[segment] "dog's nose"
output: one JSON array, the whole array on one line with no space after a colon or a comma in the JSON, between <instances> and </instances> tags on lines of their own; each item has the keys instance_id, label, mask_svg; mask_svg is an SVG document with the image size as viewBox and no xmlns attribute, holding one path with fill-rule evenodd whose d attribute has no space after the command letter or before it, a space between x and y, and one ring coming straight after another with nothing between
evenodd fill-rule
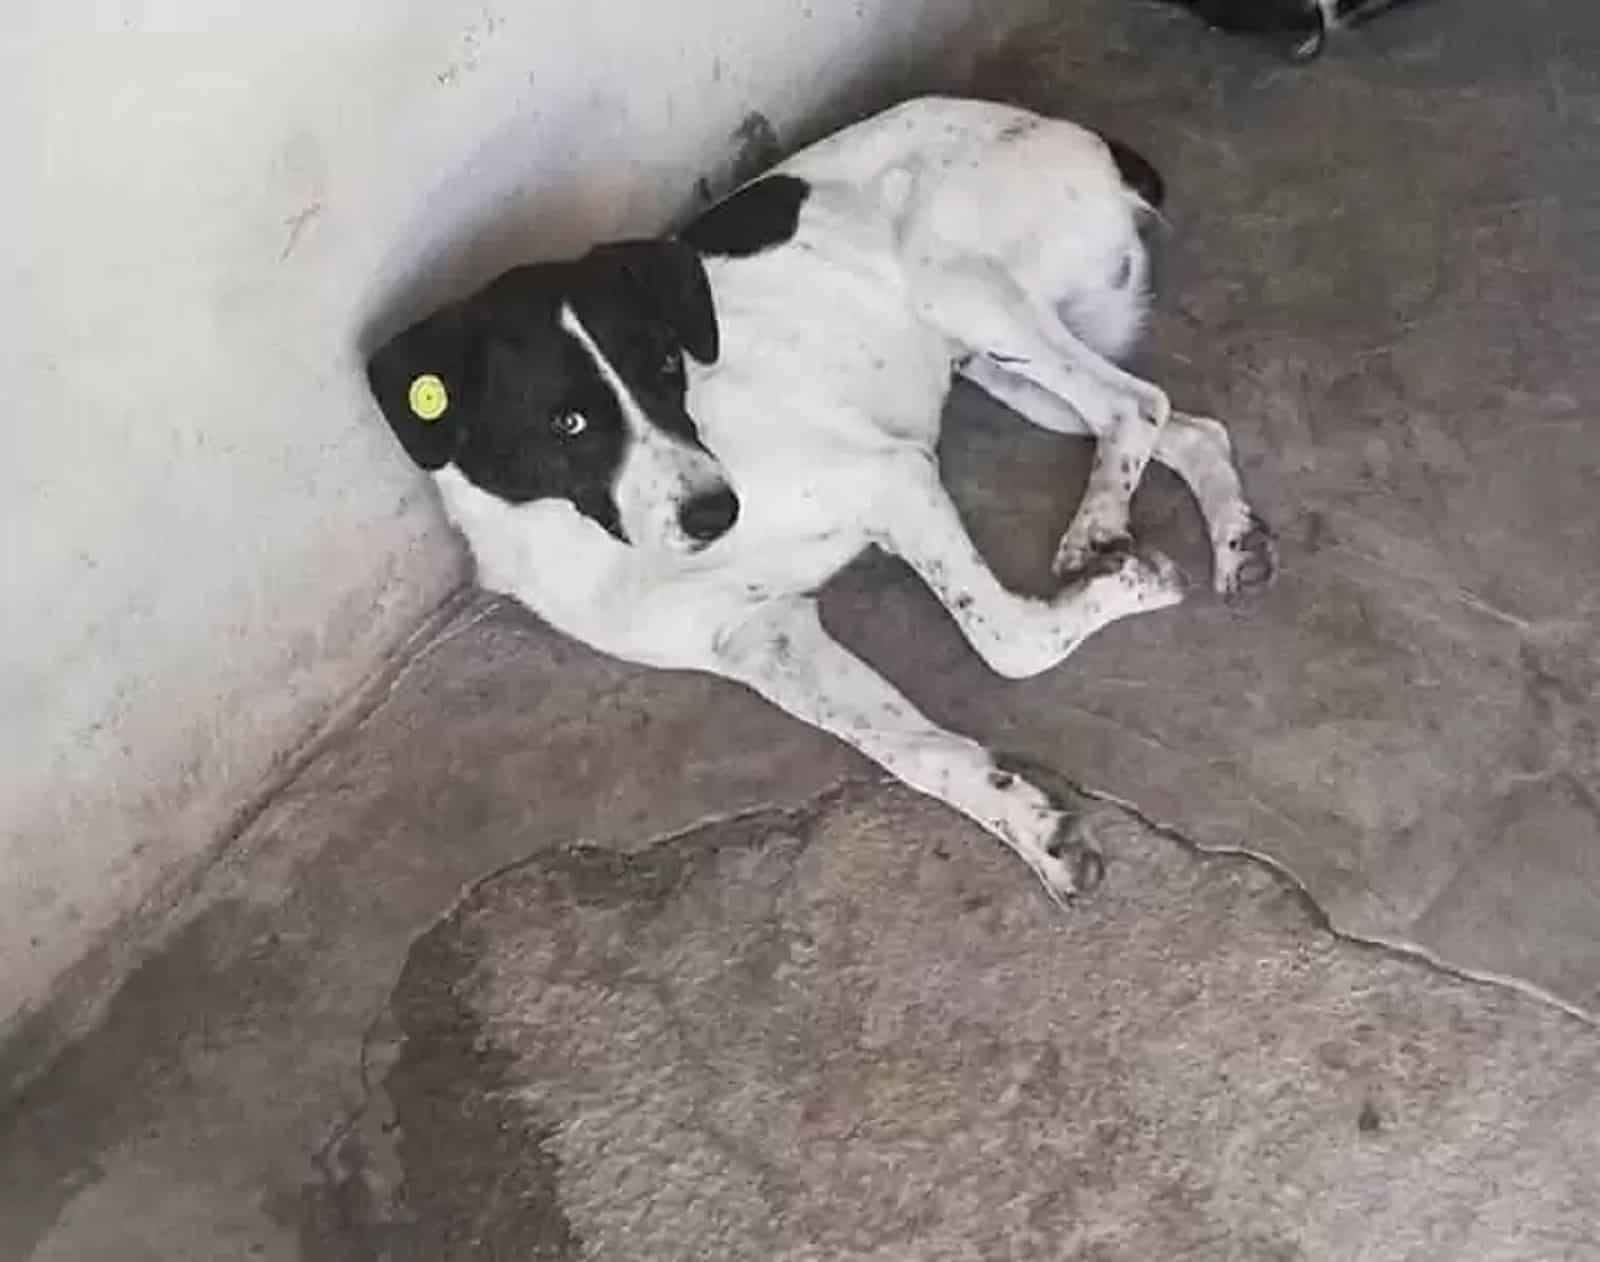
<instances>
[{"instance_id":1,"label":"dog's nose","mask_svg":"<svg viewBox=\"0 0 1600 1262\"><path fill-rule=\"evenodd\" d=\"M708 543L722 536L734 525L739 513L739 500L730 488L721 487L715 490L696 495L684 504L680 512L680 524L685 534L697 542Z\"/></svg>"}]
</instances>

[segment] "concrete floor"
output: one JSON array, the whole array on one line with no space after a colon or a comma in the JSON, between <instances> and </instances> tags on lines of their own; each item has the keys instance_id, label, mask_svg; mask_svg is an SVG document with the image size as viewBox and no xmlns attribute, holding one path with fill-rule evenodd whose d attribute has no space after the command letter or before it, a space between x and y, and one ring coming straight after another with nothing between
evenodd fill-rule
<instances>
[{"instance_id":1,"label":"concrete floor","mask_svg":"<svg viewBox=\"0 0 1600 1262\"><path fill-rule=\"evenodd\" d=\"M1246 611L1210 600L1111 629L1050 678L1014 685L987 678L926 594L892 564L865 561L830 592L829 621L940 719L1059 767L1104 795L1112 865L1099 899L1063 917L1015 861L970 827L729 685L606 662L490 600L463 606L359 726L336 737L209 873L185 921L119 992L107 1016L0 1113L0 1259L1120 1259L1600 1259L1600 443L1590 419L1600 388L1600 29L1584 1L1410 7L1339 43L1315 69L1291 71L1160 6L1081 0L1066 17L978 67L979 86L1115 130L1157 159L1175 194L1161 310L1143 366L1184 405L1229 419L1255 494L1284 537L1284 580ZM1030 430L965 392L954 401L948 475L995 567L1021 587L1036 584L1084 473L1083 447ZM1204 572L1198 521L1169 478L1153 476L1139 501L1141 532Z\"/></svg>"}]
</instances>

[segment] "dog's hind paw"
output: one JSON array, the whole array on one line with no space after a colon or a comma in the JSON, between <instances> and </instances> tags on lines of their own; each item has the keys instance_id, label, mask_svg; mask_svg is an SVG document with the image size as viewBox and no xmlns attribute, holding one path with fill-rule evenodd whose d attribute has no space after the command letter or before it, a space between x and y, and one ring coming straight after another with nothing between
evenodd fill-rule
<instances>
[{"instance_id":1,"label":"dog's hind paw","mask_svg":"<svg viewBox=\"0 0 1600 1262\"><path fill-rule=\"evenodd\" d=\"M1248 512L1235 530L1219 539L1214 547L1215 589L1225 600L1232 601L1265 590L1272 582L1278 573L1278 552L1275 534L1266 523L1253 512Z\"/></svg>"}]
</instances>

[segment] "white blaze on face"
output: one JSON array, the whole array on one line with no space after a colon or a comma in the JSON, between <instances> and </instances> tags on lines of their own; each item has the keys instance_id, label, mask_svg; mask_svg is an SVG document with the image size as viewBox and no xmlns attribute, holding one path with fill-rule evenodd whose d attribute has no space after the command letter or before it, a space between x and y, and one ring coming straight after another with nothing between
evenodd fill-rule
<instances>
[{"instance_id":1,"label":"white blaze on face","mask_svg":"<svg viewBox=\"0 0 1600 1262\"><path fill-rule=\"evenodd\" d=\"M682 508L694 495L726 486L726 478L715 460L707 453L679 440L651 422L621 377L569 305L562 306L559 325L581 345L616 398L628 429L629 440L612 489L623 531L633 546L687 553L701 546L683 531L678 517Z\"/></svg>"}]
</instances>

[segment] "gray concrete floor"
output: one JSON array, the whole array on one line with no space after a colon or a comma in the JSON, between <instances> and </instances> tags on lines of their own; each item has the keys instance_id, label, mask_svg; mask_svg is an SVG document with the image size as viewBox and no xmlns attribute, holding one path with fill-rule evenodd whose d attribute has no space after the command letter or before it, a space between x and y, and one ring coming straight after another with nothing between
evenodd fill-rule
<instances>
[{"instance_id":1,"label":"gray concrete floor","mask_svg":"<svg viewBox=\"0 0 1600 1262\"><path fill-rule=\"evenodd\" d=\"M1047 679L1007 685L986 677L929 598L892 564L866 561L829 593L829 621L941 719L1055 765L1103 795L1112 862L1104 894L1063 917L1014 860L968 826L729 685L606 662L491 600L463 608L359 726L337 736L210 872L183 922L117 995L104 1021L0 1111L0 1259L153 1259L1579 1259L1600 1258L1600 494L1600 355L1600 26L1583 2L1419 6L1387 16L1311 70L1288 70L1157 5L1088 0L978 67L979 87L1105 126L1157 158L1175 196L1160 315L1142 365L1184 405L1229 419L1255 495L1283 533L1285 578L1261 603L1237 612L1208 599L1110 630ZM1036 585L1084 474L1083 446L1038 434L966 392L954 401L948 475L995 567L1020 586ZM1170 478L1153 476L1138 505L1142 532L1204 572L1199 523Z\"/></svg>"}]
</instances>

